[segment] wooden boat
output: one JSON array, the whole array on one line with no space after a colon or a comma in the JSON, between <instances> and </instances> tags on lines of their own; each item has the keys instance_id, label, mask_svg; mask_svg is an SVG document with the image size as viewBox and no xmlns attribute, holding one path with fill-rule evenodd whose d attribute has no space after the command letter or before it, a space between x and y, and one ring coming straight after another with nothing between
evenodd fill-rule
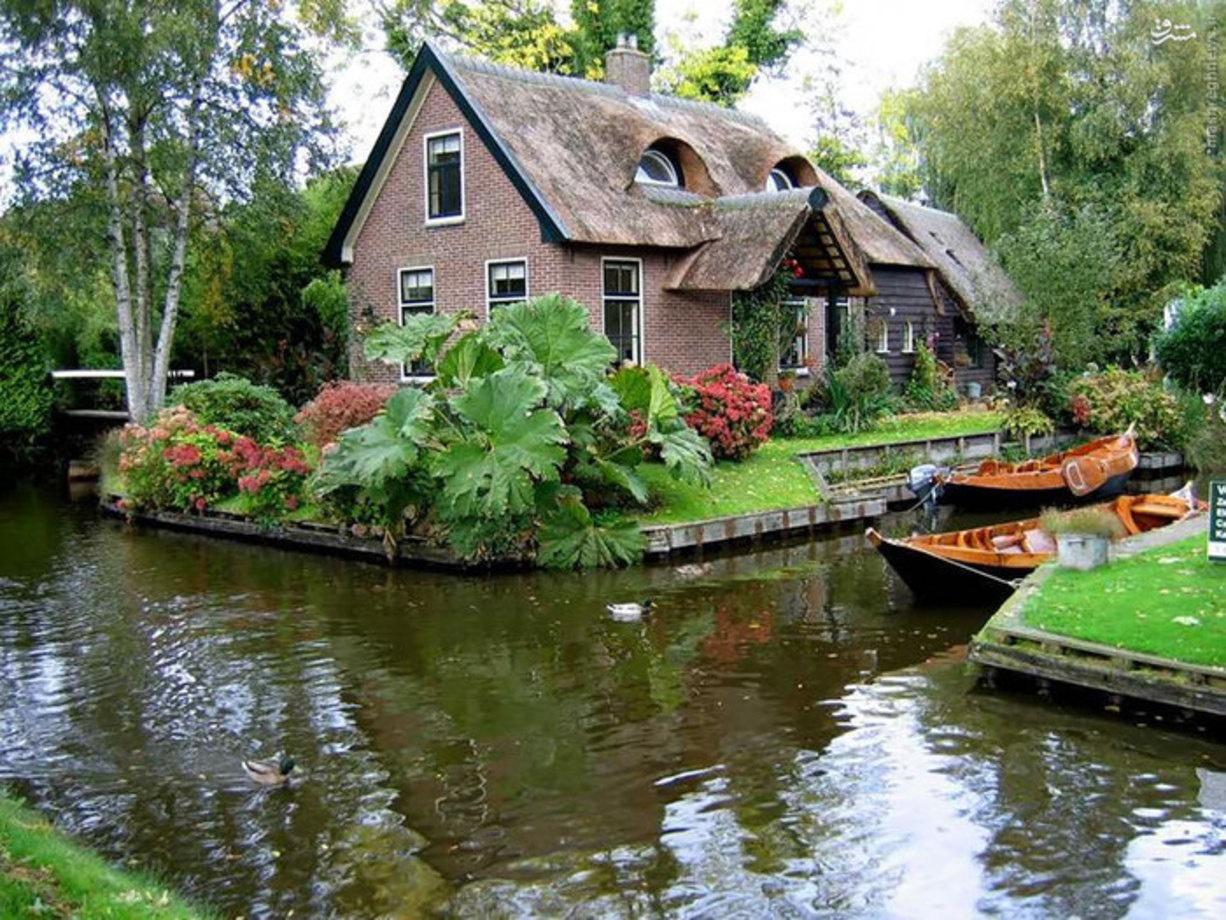
<instances>
[{"instance_id":1,"label":"wooden boat","mask_svg":"<svg viewBox=\"0 0 1226 920\"><path fill-rule=\"evenodd\" d=\"M1039 518L929 535L915 535L902 539L889 539L870 527L865 535L918 598L958 603L999 602L1011 594L1019 580L1056 554L1056 541L1041 529ZM1117 516L1126 535L1133 535L1164 527L1201 510L1206 506L1185 494L1122 496L1100 506Z\"/></svg>"},{"instance_id":2,"label":"wooden boat","mask_svg":"<svg viewBox=\"0 0 1226 920\"><path fill-rule=\"evenodd\" d=\"M937 474L936 482L941 502L967 507L984 508L1035 507L1081 501L1101 500L1121 494L1129 477L1140 461L1135 439L1131 429L1125 434L1101 438L1065 452L1014 464L989 459L984 461L973 471Z\"/></svg>"}]
</instances>

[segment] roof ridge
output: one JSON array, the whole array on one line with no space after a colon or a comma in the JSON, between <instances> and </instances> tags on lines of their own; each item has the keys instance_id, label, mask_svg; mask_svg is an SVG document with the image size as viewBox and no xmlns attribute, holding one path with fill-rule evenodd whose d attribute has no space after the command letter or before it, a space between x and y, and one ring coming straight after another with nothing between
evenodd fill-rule
<instances>
[{"instance_id":1,"label":"roof ridge","mask_svg":"<svg viewBox=\"0 0 1226 920\"><path fill-rule=\"evenodd\" d=\"M717 208L736 209L759 207L764 207L786 203L796 204L808 202L812 188L794 188L783 191L760 191L721 196L712 200Z\"/></svg>"},{"instance_id":2,"label":"roof ridge","mask_svg":"<svg viewBox=\"0 0 1226 920\"><path fill-rule=\"evenodd\" d=\"M706 101L686 99L678 96L653 92L641 97L629 93L620 86L573 75L528 70L468 55L441 51L434 45L435 54L456 66L495 77L579 92L589 92L622 99L632 104L637 100L645 100L656 104L726 117L765 129L774 135L773 130L757 115Z\"/></svg>"}]
</instances>

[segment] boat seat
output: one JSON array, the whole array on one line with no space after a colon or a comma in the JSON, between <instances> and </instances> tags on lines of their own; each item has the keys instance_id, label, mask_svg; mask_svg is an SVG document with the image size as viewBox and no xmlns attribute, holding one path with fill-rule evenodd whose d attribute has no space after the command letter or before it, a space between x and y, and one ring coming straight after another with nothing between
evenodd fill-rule
<instances>
[{"instance_id":1,"label":"boat seat","mask_svg":"<svg viewBox=\"0 0 1226 920\"><path fill-rule=\"evenodd\" d=\"M1172 519L1177 519L1182 517L1187 513L1186 508L1147 502L1140 502L1132 505L1131 510L1134 515L1139 514L1157 517L1164 517Z\"/></svg>"},{"instance_id":2,"label":"boat seat","mask_svg":"<svg viewBox=\"0 0 1226 920\"><path fill-rule=\"evenodd\" d=\"M993 537L991 541L993 550L1002 551L1018 545L1023 539L1023 534L1018 533L1000 535Z\"/></svg>"},{"instance_id":3,"label":"boat seat","mask_svg":"<svg viewBox=\"0 0 1226 920\"><path fill-rule=\"evenodd\" d=\"M1026 552L1033 554L1048 554L1056 552L1057 548L1055 540L1043 530L1027 530L1022 542Z\"/></svg>"}]
</instances>

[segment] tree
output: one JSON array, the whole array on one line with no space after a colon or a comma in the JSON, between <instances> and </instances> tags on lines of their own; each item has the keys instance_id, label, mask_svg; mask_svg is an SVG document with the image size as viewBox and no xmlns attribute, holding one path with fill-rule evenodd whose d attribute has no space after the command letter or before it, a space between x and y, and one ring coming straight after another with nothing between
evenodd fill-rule
<instances>
[{"instance_id":1,"label":"tree","mask_svg":"<svg viewBox=\"0 0 1226 920\"><path fill-rule=\"evenodd\" d=\"M18 186L27 199L51 198L82 181L101 187L106 209L106 239L130 415L144 419L163 404L193 227L218 200L242 195L259 175L287 176L324 152L312 142L327 132L323 90L316 56L304 44L304 27L275 4L254 0L180 0L158 5L112 1L35 3L21 0L0 8L0 41L11 64L0 72L0 110L7 121L34 129L42 139L28 147L19 165Z\"/></svg>"},{"instance_id":2,"label":"tree","mask_svg":"<svg viewBox=\"0 0 1226 920\"><path fill-rule=\"evenodd\" d=\"M731 106L742 98L760 73L773 71L783 65L795 48L806 36L797 28L780 29L775 26L784 5L783 0L734 0L732 20L721 44L713 47L688 50L676 48L677 61L661 73L660 78L666 90L679 96Z\"/></svg>"},{"instance_id":3,"label":"tree","mask_svg":"<svg viewBox=\"0 0 1226 920\"><path fill-rule=\"evenodd\" d=\"M924 76L919 91L907 98L906 124L919 153L926 194L936 205L958 211L990 245L1012 237L1043 208L1070 226L1089 208L1105 222L1120 258L1095 329L1106 356L1124 358L1143 354L1164 302L1180 283L1197 279L1220 212L1223 176L1207 131L1215 122L1207 79L1215 46L1207 40L1223 4L1116 3L1111 0L1000 0L991 25L958 31ZM1152 33L1155 17L1190 25L1197 40L1155 44Z\"/></svg>"},{"instance_id":4,"label":"tree","mask_svg":"<svg viewBox=\"0 0 1226 920\"><path fill-rule=\"evenodd\" d=\"M553 4L545 0L480 0L470 3L454 0L438 3L433 0L392 0L378 10L389 50L407 70L423 41L428 38L441 39L469 53L498 63L529 70L566 74L583 74L576 66L577 29L559 23Z\"/></svg>"},{"instance_id":5,"label":"tree","mask_svg":"<svg viewBox=\"0 0 1226 920\"><path fill-rule=\"evenodd\" d=\"M635 37L639 50L649 55L655 54L654 18L655 0L572 0L571 12L576 28L573 44L575 55L575 73L598 78L603 72L605 52L616 46L619 36L623 34Z\"/></svg>"}]
</instances>

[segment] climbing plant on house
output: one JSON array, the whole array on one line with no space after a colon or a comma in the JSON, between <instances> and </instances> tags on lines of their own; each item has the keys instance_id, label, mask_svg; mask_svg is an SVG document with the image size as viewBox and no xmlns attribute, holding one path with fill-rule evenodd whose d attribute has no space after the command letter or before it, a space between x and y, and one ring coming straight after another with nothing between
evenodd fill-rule
<instances>
[{"instance_id":1,"label":"climbing plant on house","mask_svg":"<svg viewBox=\"0 0 1226 920\"><path fill-rule=\"evenodd\" d=\"M650 496L638 469L648 455L658 456L677 479L705 484L713 460L706 440L687 426L666 375L653 366L608 372L617 355L606 339L588 327L586 308L571 299L553 295L496 310L488 325L452 340L464 317L433 315L408 318L403 326L388 324L373 331L366 341L366 356L399 366L427 362L435 368L436 378L424 389L399 392L371 423L346 432L324 460L317 487L324 497L342 497L385 527L392 542L412 523L440 532L458 555L470 560L533 559L552 568L635 562L644 544L637 527L616 515L617 506L645 504Z\"/></svg>"},{"instance_id":2,"label":"climbing plant on house","mask_svg":"<svg viewBox=\"0 0 1226 920\"><path fill-rule=\"evenodd\" d=\"M795 308L785 303L789 295L789 283L794 274L782 269L755 290L734 294L729 334L733 344L733 354L736 367L755 379L767 384L772 390L777 389L781 354L797 333L797 320Z\"/></svg>"}]
</instances>

